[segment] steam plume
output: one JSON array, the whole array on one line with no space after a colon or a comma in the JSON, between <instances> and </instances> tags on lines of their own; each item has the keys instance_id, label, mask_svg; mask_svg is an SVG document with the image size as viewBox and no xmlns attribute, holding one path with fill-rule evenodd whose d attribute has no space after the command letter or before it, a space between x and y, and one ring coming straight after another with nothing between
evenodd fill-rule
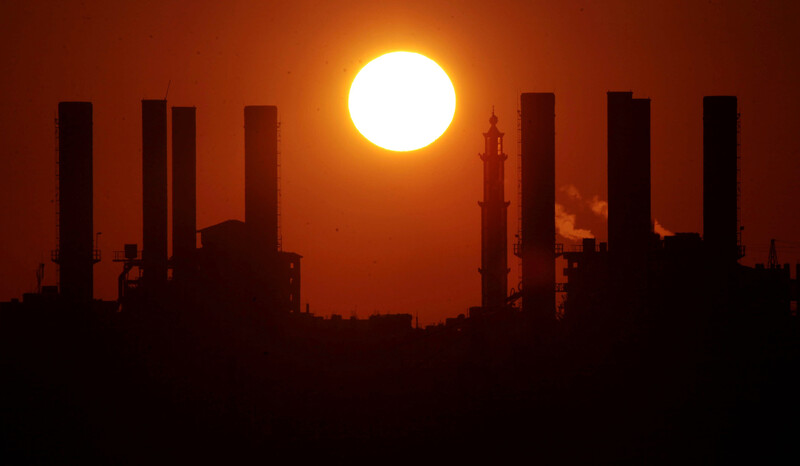
<instances>
[{"instance_id":1,"label":"steam plume","mask_svg":"<svg viewBox=\"0 0 800 466\"><path fill-rule=\"evenodd\" d=\"M673 232L665 228L659 223L657 219L654 219L654 232L659 234L661 237L670 236L674 236Z\"/></svg>"},{"instance_id":2,"label":"steam plume","mask_svg":"<svg viewBox=\"0 0 800 466\"><path fill-rule=\"evenodd\" d=\"M591 209L596 215L601 216L607 219L608 217L608 205L607 201L600 200L597 195L595 195L589 203Z\"/></svg>"},{"instance_id":3,"label":"steam plume","mask_svg":"<svg viewBox=\"0 0 800 466\"><path fill-rule=\"evenodd\" d=\"M563 237L570 240L576 240L584 238L590 238L594 237L590 230L584 229L579 229L575 227L576 215L567 213L561 204L555 203L555 218L557 233Z\"/></svg>"},{"instance_id":4,"label":"steam plume","mask_svg":"<svg viewBox=\"0 0 800 466\"><path fill-rule=\"evenodd\" d=\"M602 200L601 201L597 195L593 196L591 200L587 199L584 199L579 190L574 185L571 184L560 187L560 191L564 192L570 198L574 200L585 202L595 214L604 218L608 219L608 205L607 201Z\"/></svg>"},{"instance_id":5,"label":"steam plume","mask_svg":"<svg viewBox=\"0 0 800 466\"><path fill-rule=\"evenodd\" d=\"M566 193L570 198L578 200L582 200L582 197L579 191L575 186L570 184L571 185L566 185L560 188L561 191Z\"/></svg>"},{"instance_id":6,"label":"steam plume","mask_svg":"<svg viewBox=\"0 0 800 466\"><path fill-rule=\"evenodd\" d=\"M556 225L559 235L565 238L574 240L593 237L591 231L584 229L579 229L575 228L576 215L567 213L564 207L560 204L556 204L555 208L556 214ZM591 200L583 198L578 189L574 185L570 184L561 187L560 191L564 192L571 199L584 202L589 206L593 213L608 220L608 202L600 199L598 195L594 195ZM675 233L665 228L659 223L657 219L654 219L654 231L661 236L673 236Z\"/></svg>"}]
</instances>

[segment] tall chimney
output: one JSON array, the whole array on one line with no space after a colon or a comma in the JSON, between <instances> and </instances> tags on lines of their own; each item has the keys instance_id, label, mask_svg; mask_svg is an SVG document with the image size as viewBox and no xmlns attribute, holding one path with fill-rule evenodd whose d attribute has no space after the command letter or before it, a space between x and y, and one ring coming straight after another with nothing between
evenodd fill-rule
<instances>
[{"instance_id":1,"label":"tall chimney","mask_svg":"<svg viewBox=\"0 0 800 466\"><path fill-rule=\"evenodd\" d=\"M196 244L196 109L192 107L172 107L172 187L173 195L172 199L173 207L173 275L176 280L183 280L192 275L193 266Z\"/></svg>"},{"instance_id":2,"label":"tall chimney","mask_svg":"<svg viewBox=\"0 0 800 466\"><path fill-rule=\"evenodd\" d=\"M608 141L608 241L610 276L613 288L621 291L612 291L612 295L625 298L627 302L622 304L629 310L640 307L645 296L647 284L647 264L651 233L650 140L650 99L632 99L632 92L608 92Z\"/></svg>"},{"instance_id":3,"label":"tall chimney","mask_svg":"<svg viewBox=\"0 0 800 466\"><path fill-rule=\"evenodd\" d=\"M246 106L244 110L245 116L245 220L249 234L258 252L274 252L278 250L278 192L277 127L277 106Z\"/></svg>"},{"instance_id":4,"label":"tall chimney","mask_svg":"<svg viewBox=\"0 0 800 466\"><path fill-rule=\"evenodd\" d=\"M95 261L93 239L93 155L92 102L60 102L58 106L59 182L59 240L58 251L55 259L59 264L60 292L65 299L75 302L87 302L93 299L93 265Z\"/></svg>"},{"instance_id":5,"label":"tall chimney","mask_svg":"<svg viewBox=\"0 0 800 466\"><path fill-rule=\"evenodd\" d=\"M703 219L704 241L712 260L719 264L731 264L739 259L739 230L737 215L738 194L737 167L737 144L738 122L737 97L733 96L705 96L703 101Z\"/></svg>"},{"instance_id":6,"label":"tall chimney","mask_svg":"<svg viewBox=\"0 0 800 466\"><path fill-rule=\"evenodd\" d=\"M493 112L489 120L491 126L487 132L483 134L485 141L485 152L479 155L483 162L484 172L484 190L483 201L478 203L481 207L482 233L482 254L480 271L482 280L482 307L496 309L506 306L508 269L507 262L507 210L509 203L504 198L504 162L508 157L503 151L503 135L496 126L498 119Z\"/></svg>"},{"instance_id":7,"label":"tall chimney","mask_svg":"<svg viewBox=\"0 0 800 466\"><path fill-rule=\"evenodd\" d=\"M608 188L609 208L608 233L610 253L641 256L646 254L651 230L650 145L650 99L632 99L632 92L608 92Z\"/></svg>"},{"instance_id":8,"label":"tall chimney","mask_svg":"<svg viewBox=\"0 0 800 466\"><path fill-rule=\"evenodd\" d=\"M167 256L168 242L167 238L168 218L167 175L167 113L166 100L142 100L142 125L143 147L142 151L143 169L142 173L143 185L143 278L145 286L151 291L158 289L167 282Z\"/></svg>"},{"instance_id":9,"label":"tall chimney","mask_svg":"<svg viewBox=\"0 0 800 466\"><path fill-rule=\"evenodd\" d=\"M521 204L520 252L522 261L522 281L523 311L529 315L538 318L551 319L555 317L555 110L555 97L553 93L522 93L521 98L521 182L522 195Z\"/></svg>"}]
</instances>

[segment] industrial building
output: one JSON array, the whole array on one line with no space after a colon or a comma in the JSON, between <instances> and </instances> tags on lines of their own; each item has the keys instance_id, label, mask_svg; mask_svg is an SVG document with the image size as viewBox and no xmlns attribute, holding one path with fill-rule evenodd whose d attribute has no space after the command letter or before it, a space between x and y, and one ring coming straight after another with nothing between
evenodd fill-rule
<instances>
[{"instance_id":1,"label":"industrial building","mask_svg":"<svg viewBox=\"0 0 800 466\"><path fill-rule=\"evenodd\" d=\"M703 98L703 233L680 233L662 238L653 231L650 209L650 132L649 99L633 99L631 92L608 92L608 242L597 245L594 239L584 239L582 244L564 251L566 284L565 319L574 325L593 326L605 324L630 326L639 321L669 314L677 321L687 318L686 309L719 310L757 313L752 315L756 320L769 315L790 316L792 301L798 302L797 277L791 281L788 263L782 267L776 263L749 268L738 263L745 250L741 242L742 226L739 219L739 119L736 96L712 96Z\"/></svg>"},{"instance_id":2,"label":"industrial building","mask_svg":"<svg viewBox=\"0 0 800 466\"><path fill-rule=\"evenodd\" d=\"M135 309L152 308L154 302L173 302L178 297L191 303L212 299L234 300L240 305L267 312L300 313L300 254L280 250L278 214L278 129L277 106L249 106L244 108L245 150L245 221L230 220L198 230L196 226L196 109L192 107L172 107L173 257L167 258L167 126L166 101L143 100L142 105L143 131L143 228L144 248L139 252L135 244L126 245L124 250L115 253L115 261L123 263L123 270L119 279L119 301L122 307ZM201 238L201 249L195 246L198 231Z\"/></svg>"},{"instance_id":3,"label":"industrial building","mask_svg":"<svg viewBox=\"0 0 800 466\"><path fill-rule=\"evenodd\" d=\"M607 92L608 243L585 237L581 244L566 245L556 242L553 212L555 208L555 96L550 93L523 93L520 97L520 212L518 241L513 252L521 259L521 281L517 290L508 290L506 253L507 203L503 196L504 169L503 134L496 128L497 116L491 115L489 132L484 133L485 152L479 155L484 165L483 187L484 199L481 205L481 307L471 307L469 315L475 322L459 320L459 327L476 326L478 320L484 321L493 310L518 310L538 332L559 318L568 326L601 332L631 328L671 315L677 323L696 309L734 308L763 315L788 315L798 299L797 276L792 280L788 265L773 263L750 268L737 263L746 251L741 241L739 163L739 118L736 96L711 96L703 98L703 233L678 233L663 238L654 232L651 208L650 99L634 98L632 92ZM556 259L564 260L564 283L556 283ZM560 293L564 298L556 311L556 296Z\"/></svg>"}]
</instances>

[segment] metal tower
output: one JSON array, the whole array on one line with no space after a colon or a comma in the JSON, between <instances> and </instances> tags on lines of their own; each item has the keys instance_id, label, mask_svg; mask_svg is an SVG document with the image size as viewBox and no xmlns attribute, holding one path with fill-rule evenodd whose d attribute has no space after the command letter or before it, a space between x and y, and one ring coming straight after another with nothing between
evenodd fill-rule
<instances>
[{"instance_id":1,"label":"metal tower","mask_svg":"<svg viewBox=\"0 0 800 466\"><path fill-rule=\"evenodd\" d=\"M775 269L780 268L780 264L778 263L777 254L775 243L775 239L771 239L770 244L767 264L767 268L771 269Z\"/></svg>"}]
</instances>

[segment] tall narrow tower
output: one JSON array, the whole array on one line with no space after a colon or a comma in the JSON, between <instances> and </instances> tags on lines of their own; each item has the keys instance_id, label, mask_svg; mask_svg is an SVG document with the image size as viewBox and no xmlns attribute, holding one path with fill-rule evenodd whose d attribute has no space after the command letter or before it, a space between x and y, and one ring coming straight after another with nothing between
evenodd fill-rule
<instances>
[{"instance_id":1,"label":"tall narrow tower","mask_svg":"<svg viewBox=\"0 0 800 466\"><path fill-rule=\"evenodd\" d=\"M192 107L172 107L172 210L173 224L172 228L173 252L173 275L176 280L187 280L193 274L196 243L196 109Z\"/></svg>"},{"instance_id":2,"label":"tall narrow tower","mask_svg":"<svg viewBox=\"0 0 800 466\"><path fill-rule=\"evenodd\" d=\"M651 233L650 134L650 99L632 98L632 92L607 92L607 143L609 276L611 281L610 291L620 316L632 316L646 304L648 271L648 261Z\"/></svg>"},{"instance_id":3,"label":"tall narrow tower","mask_svg":"<svg viewBox=\"0 0 800 466\"><path fill-rule=\"evenodd\" d=\"M59 265L59 278L61 295L72 302L89 302L93 297L93 264L99 260L99 252L94 249L93 240L93 179L92 102L60 102L58 106L59 194L59 246L53 258Z\"/></svg>"},{"instance_id":4,"label":"tall narrow tower","mask_svg":"<svg viewBox=\"0 0 800 466\"><path fill-rule=\"evenodd\" d=\"M246 106L244 110L245 124L245 222L254 247L258 252L275 253L278 249L278 123L276 106Z\"/></svg>"},{"instance_id":5,"label":"tall narrow tower","mask_svg":"<svg viewBox=\"0 0 800 466\"><path fill-rule=\"evenodd\" d=\"M740 244L738 215L738 166L738 121L737 96L705 96L703 100L703 219L704 241L713 263L728 266L733 265L740 257Z\"/></svg>"},{"instance_id":6,"label":"tall narrow tower","mask_svg":"<svg viewBox=\"0 0 800 466\"><path fill-rule=\"evenodd\" d=\"M553 93L522 93L520 99L521 113L520 117L521 143L521 220L519 253L522 260L521 288L523 295L522 309L524 313L538 321L547 321L555 319L555 111L555 97Z\"/></svg>"},{"instance_id":7,"label":"tall narrow tower","mask_svg":"<svg viewBox=\"0 0 800 466\"><path fill-rule=\"evenodd\" d=\"M645 266L651 230L650 143L650 99L632 98L632 92L607 92L608 104L608 194L609 206L608 229L608 244L610 254L621 259L621 267L636 276L643 275ZM636 267L635 272L628 267Z\"/></svg>"},{"instance_id":8,"label":"tall narrow tower","mask_svg":"<svg viewBox=\"0 0 800 466\"><path fill-rule=\"evenodd\" d=\"M142 173L143 187L143 250L142 255L144 270L143 279L147 287L151 292L164 286L167 282L168 268L167 260L168 248L168 198L167 175L167 111L166 100L142 100L142 155L143 169Z\"/></svg>"},{"instance_id":9,"label":"tall narrow tower","mask_svg":"<svg viewBox=\"0 0 800 466\"><path fill-rule=\"evenodd\" d=\"M480 202L482 225L482 254L480 271L482 279L482 308L499 308L505 305L507 294L507 277L509 270L507 266L507 208L509 204L504 198L504 162L508 157L503 151L503 134L495 127L498 120L493 111L489 121L491 125L487 133L483 133L485 140L485 152L479 155L483 162L484 172L484 200Z\"/></svg>"}]
</instances>

